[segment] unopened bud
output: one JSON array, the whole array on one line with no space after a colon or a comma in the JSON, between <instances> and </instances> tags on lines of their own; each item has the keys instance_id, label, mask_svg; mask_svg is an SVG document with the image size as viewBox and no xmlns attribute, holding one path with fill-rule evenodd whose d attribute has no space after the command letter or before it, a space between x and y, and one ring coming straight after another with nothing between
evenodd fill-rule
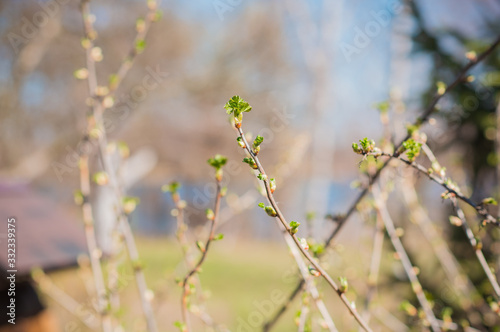
<instances>
[{"instance_id":1,"label":"unopened bud","mask_svg":"<svg viewBox=\"0 0 500 332\"><path fill-rule=\"evenodd\" d=\"M340 293L345 293L348 289L348 283L347 278L343 277L340 277L338 278L340 283L339 290Z\"/></svg>"},{"instance_id":2,"label":"unopened bud","mask_svg":"<svg viewBox=\"0 0 500 332\"><path fill-rule=\"evenodd\" d=\"M272 206L266 206L264 209L267 214L271 217L276 217L277 215L276 211L275 210Z\"/></svg>"},{"instance_id":3,"label":"unopened bud","mask_svg":"<svg viewBox=\"0 0 500 332\"><path fill-rule=\"evenodd\" d=\"M309 273L315 277L317 277L321 276L321 273L314 268L315 267L309 266L308 271L309 269Z\"/></svg>"},{"instance_id":4,"label":"unopened bud","mask_svg":"<svg viewBox=\"0 0 500 332\"><path fill-rule=\"evenodd\" d=\"M309 245L306 239L305 238L301 238L300 240L300 244L301 246L304 250L308 250L309 249Z\"/></svg>"},{"instance_id":5,"label":"unopened bud","mask_svg":"<svg viewBox=\"0 0 500 332\"><path fill-rule=\"evenodd\" d=\"M275 178L271 178L269 183L271 191L271 193L275 193L274 192L276 188L276 183Z\"/></svg>"},{"instance_id":6,"label":"unopened bud","mask_svg":"<svg viewBox=\"0 0 500 332\"><path fill-rule=\"evenodd\" d=\"M213 220L215 219L215 215L212 209L206 209L206 218L209 220Z\"/></svg>"},{"instance_id":7,"label":"unopened bud","mask_svg":"<svg viewBox=\"0 0 500 332\"><path fill-rule=\"evenodd\" d=\"M243 137L237 137L237 140L238 144L241 148L245 148L246 147L245 143L242 138Z\"/></svg>"}]
</instances>

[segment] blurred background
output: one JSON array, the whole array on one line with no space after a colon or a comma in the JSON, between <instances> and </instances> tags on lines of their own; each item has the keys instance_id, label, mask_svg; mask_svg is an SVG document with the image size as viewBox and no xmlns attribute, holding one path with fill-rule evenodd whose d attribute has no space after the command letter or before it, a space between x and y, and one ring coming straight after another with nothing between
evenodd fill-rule
<instances>
[{"instance_id":1,"label":"blurred background","mask_svg":"<svg viewBox=\"0 0 500 332\"><path fill-rule=\"evenodd\" d=\"M151 26L144 48L117 93L114 106L105 112L109 141L126 142L131 155L120 167L127 193L142 200L130 218L146 268L148 282L157 295L156 309L161 332L174 330L172 322L180 318L179 292L173 280L183 274L180 250L173 237L176 226L170 194L161 192L161 185L178 180L182 185L180 194L188 203L186 218L193 240L203 235L204 210L214 203L213 171L205 161L218 152L230 158L224 180L228 190L219 228L225 235L206 264L205 285L212 294L206 306L216 319L232 330L240 329L239 318L246 319L273 289L292 290L294 283L282 282L283 272L293 266L277 227L256 205L263 200L247 165L240 162L245 155L235 142L237 137L222 106L235 94L242 96L254 109L244 117L243 130L265 137L260 156L269 174L277 179L279 205L290 219L304 221L308 212L316 214L303 231L321 243L335 226L325 215L345 212L360 191L351 185L359 176L360 156L352 152L351 143L365 137L380 139L385 133L376 104L388 101L392 139L397 142L406 135L406 125L419 115L435 92L437 81L451 82L467 61L465 52L483 50L500 34L500 2L495 0L335 1L255 1L251 0L161 1L162 18ZM42 246L40 257L25 261L26 271L38 265L52 272L53 283L82 303L86 297L80 269L71 267L85 250L80 208L73 203L73 191L80 189L77 156L86 126L88 89L85 81L76 79L74 72L85 66L85 53L81 45L83 27L78 0L8 0L0 2L0 200L1 218L18 217L20 242L33 236ZM474 200L498 195L497 113L500 59L498 50L472 72L476 80L461 85L439 103L440 111L424 129L431 147L450 174ZM134 0L90 2L103 58L97 65L99 85L107 85L110 75L116 72L134 40L137 19L147 14L146 1ZM329 263L333 275L348 274L361 298L370 255L373 228L356 215L340 233ZM458 258L466 266L473 257L464 247L464 239L453 235L448 220L450 208L438 198L443 189L421 178L416 182L421 201L452 245L458 247ZM50 305L63 332L93 330L73 317L63 305L39 288L43 303ZM422 283L437 295L443 291L433 278L432 265L418 249L422 240L418 233L408 243L417 263L430 264ZM98 221L112 211L105 188L94 187L92 198L98 232L105 229ZM142 331L141 322L134 321L134 285L123 290L129 306L122 313L126 331ZM396 294L386 297L386 309L403 321L406 317L398 308L401 294L411 294L403 276ZM408 225L407 214L396 200L390 207L397 225ZM291 331L295 309L288 312L275 331ZM495 268L500 246L490 245L485 251ZM388 263L388 275L380 290L390 288L395 262ZM497 229L481 233L491 244L499 235ZM498 317L482 318L486 330L498 323ZM356 326L347 316L341 318L345 331ZM64 236L72 245L48 247ZM325 291L333 307L339 305L332 292ZM485 277L477 274L472 282L481 286ZM94 153L92 169L101 167ZM67 223L75 227L61 232ZM23 223L38 224L23 229Z\"/></svg>"}]
</instances>

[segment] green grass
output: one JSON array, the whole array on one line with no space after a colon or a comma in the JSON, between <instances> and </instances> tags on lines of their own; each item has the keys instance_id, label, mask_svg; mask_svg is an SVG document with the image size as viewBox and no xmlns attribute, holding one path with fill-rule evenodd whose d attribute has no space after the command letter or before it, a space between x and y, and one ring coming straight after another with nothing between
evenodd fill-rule
<instances>
[{"instance_id":1,"label":"green grass","mask_svg":"<svg viewBox=\"0 0 500 332\"><path fill-rule=\"evenodd\" d=\"M295 286L298 280L296 265L284 244L280 243L249 242L244 240L227 237L221 241L214 242L199 275L204 291L212 295L207 297L205 304L207 311L216 322L235 332L261 331L261 326L280 306ZM175 238L159 237L140 237L136 239L148 285L155 293L153 305L160 332L177 331L173 323L181 318L180 304L181 290L175 279L185 277L186 269L183 264L180 246ZM341 250L339 245L338 249L325 255L325 264L335 280L341 275L347 277L351 286L347 294L349 299L356 302L362 311L362 296L366 291L366 278L369 256L360 246ZM146 332L137 290L131 266L123 252L120 258L124 262L120 268L120 308L114 315L123 325L125 331ZM80 268L50 274L57 285L87 308L90 302L84 286L84 279L89 285L93 284L91 271L84 272ZM357 324L332 290L328 288L322 280L317 279L318 288L335 323L340 331L358 331ZM381 294L374 300L373 305L381 304L389 312L404 320L404 316L398 308L400 301L405 298L413 298L408 284L396 285L381 277ZM79 332L90 331L74 317L48 297L45 297L59 318L63 330ZM276 332L286 332L296 330L294 315L300 309L301 301L300 296L272 330ZM387 253L383 258L382 271L391 271L394 264L398 267L400 262L394 261L392 254ZM197 318L191 315L192 332L209 331L200 324ZM320 331L317 311L312 304L315 331ZM370 324L377 324L375 317Z\"/></svg>"},{"instance_id":2,"label":"green grass","mask_svg":"<svg viewBox=\"0 0 500 332\"><path fill-rule=\"evenodd\" d=\"M295 265L286 248L278 243L249 243L242 241L224 240L213 243L204 265L200 278L204 290L212 294L207 298L206 308L215 321L224 325L232 331L248 331L239 327L243 322L263 320L273 314L280 304L272 301L286 297L296 284L297 278L288 276L295 271ZM173 322L180 319L180 287L175 283L176 278L183 277L186 271L182 263L181 250L175 238L157 237L137 237L137 243L149 287L155 291L154 307L160 331L176 331ZM126 331L140 331L144 329L138 296L132 275L132 269L126 264L120 270L122 287L120 291L121 309L118 313ZM88 298L84 290L82 278L78 276L76 269L51 274L53 281L81 303L85 303ZM74 324L77 320L58 305L49 299L51 305L60 319L63 328L70 322ZM273 331L289 331L295 329L293 321L293 312L290 312L280 320L280 325ZM197 318L192 317L193 331L203 331L202 326L197 324ZM86 327L80 326L82 331L86 331ZM262 305L265 310L259 310Z\"/></svg>"}]
</instances>

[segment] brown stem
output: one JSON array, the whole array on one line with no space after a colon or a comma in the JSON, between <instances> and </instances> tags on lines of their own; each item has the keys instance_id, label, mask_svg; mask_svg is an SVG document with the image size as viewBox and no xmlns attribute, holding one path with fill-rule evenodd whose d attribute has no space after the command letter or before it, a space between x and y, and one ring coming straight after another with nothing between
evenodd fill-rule
<instances>
[{"instance_id":1,"label":"brown stem","mask_svg":"<svg viewBox=\"0 0 500 332\"><path fill-rule=\"evenodd\" d=\"M427 122L429 118L436 110L435 106L439 101L442 98L458 85L463 79L467 72L491 54L495 48L499 46L500 42L500 36L498 36L495 41L491 44L489 48L468 63L459 73L451 84L446 89L443 94L436 94L430 103L419 118L413 122L413 126L420 126ZM364 198L366 194L371 190L367 186L359 195L344 215L338 226L331 234L325 243L325 247L327 247L338 233L355 210L360 201ZM384 168L388 165L389 161L386 161L377 171L371 179L370 184L375 183ZM400 141L399 144L395 145L395 152L402 146L403 142L410 138L409 133L405 138Z\"/></svg>"},{"instance_id":2,"label":"brown stem","mask_svg":"<svg viewBox=\"0 0 500 332\"><path fill-rule=\"evenodd\" d=\"M176 219L177 223L176 237L181 247L184 259L185 264L187 269L192 269L195 263L190 248L189 243L186 237L185 232L187 230L187 226L184 220L184 213L185 205L177 192L172 192L171 196L177 211ZM208 314L202 304L203 298L203 291L200 279L198 275L193 276L196 278L195 282L198 289L196 293L199 294L198 299L198 304L200 307L200 311L195 314L201 321L204 324L212 328L217 329L217 325L214 321L212 317Z\"/></svg>"},{"instance_id":3,"label":"brown stem","mask_svg":"<svg viewBox=\"0 0 500 332\"><path fill-rule=\"evenodd\" d=\"M412 167L417 170L421 173L426 175L429 179L440 185L444 188L455 197L458 198L472 207L476 210L478 214L484 218L483 224L491 224L500 227L500 221L498 220L490 214L488 212L483 204L477 204L467 197L462 194L458 188L454 187L453 188L447 183L446 179L433 174L434 173L429 172L429 169L415 162L410 161L398 156L388 153L382 152L375 155L387 157L398 160Z\"/></svg>"},{"instance_id":4,"label":"brown stem","mask_svg":"<svg viewBox=\"0 0 500 332\"><path fill-rule=\"evenodd\" d=\"M153 23L159 3L155 1L148 1L148 12L144 21L144 26L142 30L138 30L137 34L129 51L128 54L122 62L116 74L116 84L109 87L109 93L104 97L113 97L116 91L127 74L132 67L135 60L138 54L136 46L138 42L145 40L151 25Z\"/></svg>"},{"instance_id":5,"label":"brown stem","mask_svg":"<svg viewBox=\"0 0 500 332\"><path fill-rule=\"evenodd\" d=\"M330 286L338 295L351 314L359 324L365 331L372 331L363 320L355 308L340 289L330 276L302 246L296 235L292 233L290 228L286 220L278 206L272 193L270 186L270 184L265 171L258 158L251 149L241 128L241 126L237 126L237 130L245 145L246 150L253 159L264 179L263 181L265 186L268 201L277 213L276 217L281 223L293 240L300 251L311 264L320 274Z\"/></svg>"},{"instance_id":6,"label":"brown stem","mask_svg":"<svg viewBox=\"0 0 500 332\"><path fill-rule=\"evenodd\" d=\"M219 214L220 208L220 204L222 196L221 193L221 182L220 178L216 177L217 190L216 193L214 213L213 219L211 221L210 231L209 236L206 242L202 251L202 255L194 267L188 272L183 281L182 286L183 291L181 301L181 305L182 317L183 321L186 325L186 332L189 332L190 330L188 315L188 310L187 305L189 290L189 279L196 273L197 273L204 262L211 244L214 238L215 228Z\"/></svg>"},{"instance_id":7,"label":"brown stem","mask_svg":"<svg viewBox=\"0 0 500 332\"><path fill-rule=\"evenodd\" d=\"M463 271L459 263L444 240L438 232L433 222L425 210L419 203L415 188L415 184L411 176L402 176L400 192L412 219L418 226L421 230L421 232L431 246L437 259L441 265L448 279L457 290L456 292L459 297L459 303L469 315L475 314L471 310L472 299L480 295L470 279Z\"/></svg>"},{"instance_id":8,"label":"brown stem","mask_svg":"<svg viewBox=\"0 0 500 332\"><path fill-rule=\"evenodd\" d=\"M489 48L467 64L460 72L452 83L446 89L443 94L437 94L435 96L419 118L413 122L413 125L420 126L427 122L430 116L436 111L435 107L441 98L447 94L459 84L463 79L467 72L492 53L495 48L500 44L500 36L498 36L496 40L491 44ZM389 163L388 159L377 171L371 179L369 186L363 189L362 191L351 205L338 223L338 227L335 228L325 242L325 248L329 246L332 241L341 230L345 224L356 210L356 207L363 199L370 190L370 186L377 180L383 170ZM409 134L394 147L396 152L410 136ZM297 290L301 288L301 285L297 285L292 293L293 294L298 294ZM275 315L275 320L279 319L281 315ZM280 308L278 312L284 313L285 311ZM294 297L290 299L293 301Z\"/></svg>"},{"instance_id":9,"label":"brown stem","mask_svg":"<svg viewBox=\"0 0 500 332\"><path fill-rule=\"evenodd\" d=\"M480 246L470 227L467 222L465 215L463 211L458 204L456 198L451 198L454 207L458 217L462 220L462 227L470 243L474 250L476 256L491 285L493 288L495 297L497 301L500 300L500 287L485 258Z\"/></svg>"}]
</instances>

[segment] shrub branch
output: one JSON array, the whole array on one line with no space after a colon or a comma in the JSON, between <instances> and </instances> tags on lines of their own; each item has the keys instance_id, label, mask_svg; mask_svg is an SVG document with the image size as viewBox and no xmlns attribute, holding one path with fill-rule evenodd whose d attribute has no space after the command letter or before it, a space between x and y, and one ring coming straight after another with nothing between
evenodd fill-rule
<instances>
[{"instance_id":1,"label":"shrub branch","mask_svg":"<svg viewBox=\"0 0 500 332\"><path fill-rule=\"evenodd\" d=\"M383 222L390 240L401 262L409 280L413 291L415 294L433 331L436 332L441 331L441 327L434 314L432 308L425 295L422 287L415 272L414 268L398 235L396 229L388 211L384 200L377 186L372 187L372 192L375 199L375 208L377 215Z\"/></svg>"},{"instance_id":2,"label":"shrub branch","mask_svg":"<svg viewBox=\"0 0 500 332\"><path fill-rule=\"evenodd\" d=\"M92 54L94 47L93 41L97 35L93 28L89 4L89 0L82 0L81 5L81 10L84 26L85 37L87 41L86 50L86 58L88 74L87 80L90 94L92 101L92 117L88 121L100 132L97 137L100 157L105 171L109 177L110 184L116 195L118 208L117 215L129 257L132 263L136 282L138 289L142 307L147 324L147 328L149 332L157 332L156 322L148 295L148 290L143 270L139 260L139 255L130 226L127 215L124 210L122 200L123 196L118 181L116 171L113 166L109 155L107 152L107 139L103 119L103 115L104 107L97 93L98 88L95 61Z\"/></svg>"},{"instance_id":3,"label":"shrub branch","mask_svg":"<svg viewBox=\"0 0 500 332\"><path fill-rule=\"evenodd\" d=\"M459 206L456 198L452 197L451 200L457 215L462 221L461 225L471 245L474 250L475 254L493 289L496 301L500 301L500 287L496 278L487 262L485 257L482 251L482 245L479 239L476 238L472 230L468 224L465 215L463 211Z\"/></svg>"},{"instance_id":4,"label":"shrub branch","mask_svg":"<svg viewBox=\"0 0 500 332\"><path fill-rule=\"evenodd\" d=\"M469 70L470 70L487 57L500 45L500 36L498 36L492 43L489 48L479 55L474 59L470 60L468 64L464 66L455 79L446 89L443 94L436 94L432 100L419 118L413 122L412 126L415 127L421 126L427 122L432 114L436 111L436 106L439 101L462 81ZM332 241L343 228L343 227L356 210L357 205L359 204L370 191L371 185L376 182L382 172L389 163L388 159L376 172L371 178L369 185L362 190L344 214L339 218L337 227L334 229L324 243L325 248L329 247ZM303 279L296 286L292 292L288 300L293 301L295 297L299 294L303 286ZM274 324L286 310L288 303L285 303L277 312L272 321L265 324ZM395 150L397 151L402 145L411 135L409 134L397 144Z\"/></svg>"},{"instance_id":5,"label":"shrub branch","mask_svg":"<svg viewBox=\"0 0 500 332\"><path fill-rule=\"evenodd\" d=\"M298 249L311 264L314 269L322 276L332 289L334 289L341 299L343 303L348 309L351 314L359 324L365 331L372 331L363 320L355 308L345 295L343 291L341 291L337 285L324 269L320 265L303 247L300 241L292 231L285 218L278 206L273 195L274 190L271 189L271 183L259 159L252 149L250 144L247 141L244 133L241 127L241 118L237 119L235 126L237 130L246 150L251 157L256 166L256 169L263 175L262 178L266 191L266 195L268 200L275 212L275 216L280 222L289 235L293 240Z\"/></svg>"},{"instance_id":6,"label":"shrub branch","mask_svg":"<svg viewBox=\"0 0 500 332\"><path fill-rule=\"evenodd\" d=\"M382 152L378 152L372 155L377 157L381 156L390 158L398 160L415 169L421 173L426 175L429 179L446 189L445 193L449 194L449 197L455 197L459 199L474 208L479 215L484 219L482 223L483 225L490 224L495 226L500 227L500 221L496 218L489 214L484 203L477 203L473 202L470 198L461 193L460 189L451 181L447 178L441 177L429 171L429 169L413 161L410 161L398 155Z\"/></svg>"},{"instance_id":7,"label":"shrub branch","mask_svg":"<svg viewBox=\"0 0 500 332\"><path fill-rule=\"evenodd\" d=\"M188 297L190 290L189 280L192 277L199 272L207 256L209 248L214 240L215 234L215 228L219 217L221 198L223 197L221 184L222 176L222 167L225 163L225 161L218 167L214 166L216 169L216 194L213 213L207 213L207 217L210 221L210 230L208 238L202 248L200 248L202 254L198 261L190 271L185 276L182 283L182 292L181 303L182 319L185 325L182 327L183 331L188 332L190 331L190 326L188 316Z\"/></svg>"}]
</instances>

